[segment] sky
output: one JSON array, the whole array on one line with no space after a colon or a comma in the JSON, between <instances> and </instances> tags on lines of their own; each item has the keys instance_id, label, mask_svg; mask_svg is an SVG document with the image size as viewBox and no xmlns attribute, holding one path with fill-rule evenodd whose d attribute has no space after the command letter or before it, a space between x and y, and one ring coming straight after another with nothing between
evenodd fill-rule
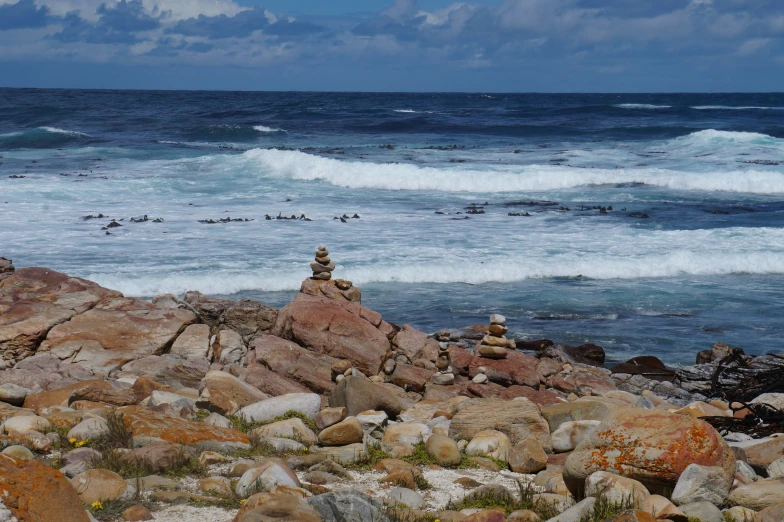
<instances>
[{"instance_id":1,"label":"sky","mask_svg":"<svg viewBox=\"0 0 784 522\"><path fill-rule=\"evenodd\" d=\"M581 92L781 92L784 82L784 0L765 0L355 0L0 0L0 87L116 88L139 89L364 91Z\"/></svg>"}]
</instances>

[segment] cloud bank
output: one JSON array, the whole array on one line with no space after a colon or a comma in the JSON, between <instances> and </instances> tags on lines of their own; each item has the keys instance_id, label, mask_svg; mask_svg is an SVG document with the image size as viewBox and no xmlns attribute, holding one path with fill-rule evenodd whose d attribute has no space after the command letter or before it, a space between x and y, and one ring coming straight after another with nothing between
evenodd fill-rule
<instances>
[{"instance_id":1,"label":"cloud bank","mask_svg":"<svg viewBox=\"0 0 784 522\"><path fill-rule=\"evenodd\" d=\"M440 73L445 87L461 76L483 74L506 87L544 86L542 75L550 75L554 91L583 79L586 86L619 84L635 86L634 75L659 76L659 81L678 86L677 78L666 77L682 75L685 87L695 83L710 91L710 82L737 82L736 72L750 69L763 76L757 87L780 81L783 60L784 4L777 0L659 0L655 2L631 2L627 0L508 0L489 6L480 0L461 2L429 11L418 8L416 0L398 0L366 15L295 17L259 7L248 7L229 0L0 0L0 61L16 63L47 62L72 63L80 67L95 66L164 68L217 68L223 71L268 71L306 82L297 88L318 89L318 76L326 69L348 72L359 89L375 71L392 78L391 70L414 86L419 78L436 86L435 75ZM478 85L477 78L465 81L466 88ZM750 90L756 90L753 78L745 78Z\"/></svg>"}]
</instances>

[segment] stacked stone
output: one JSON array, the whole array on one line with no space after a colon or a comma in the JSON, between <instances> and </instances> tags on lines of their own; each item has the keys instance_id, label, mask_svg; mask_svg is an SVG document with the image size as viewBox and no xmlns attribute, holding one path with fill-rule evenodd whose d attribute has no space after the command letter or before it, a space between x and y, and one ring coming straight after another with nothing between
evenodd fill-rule
<instances>
[{"instance_id":1,"label":"stacked stone","mask_svg":"<svg viewBox=\"0 0 784 522\"><path fill-rule=\"evenodd\" d=\"M451 365L451 360L449 352L449 345L445 342L441 342L439 345L439 350L435 365L438 371L438 372L431 377L431 381L435 384L446 385L454 384L455 377Z\"/></svg>"},{"instance_id":2,"label":"stacked stone","mask_svg":"<svg viewBox=\"0 0 784 522\"><path fill-rule=\"evenodd\" d=\"M478 348L478 354L486 358L497 359L503 359L507 357L507 348L516 348L515 341L506 338L505 335L508 330L505 325L506 321L505 317L499 314L494 314L490 316L490 325L488 334L484 336Z\"/></svg>"},{"instance_id":3,"label":"stacked stone","mask_svg":"<svg viewBox=\"0 0 784 522\"><path fill-rule=\"evenodd\" d=\"M335 265L331 261L329 257L329 251L325 245L319 245L316 254L315 261L310 265L313 272L312 278L316 280L331 280L331 274L335 269Z\"/></svg>"}]
</instances>

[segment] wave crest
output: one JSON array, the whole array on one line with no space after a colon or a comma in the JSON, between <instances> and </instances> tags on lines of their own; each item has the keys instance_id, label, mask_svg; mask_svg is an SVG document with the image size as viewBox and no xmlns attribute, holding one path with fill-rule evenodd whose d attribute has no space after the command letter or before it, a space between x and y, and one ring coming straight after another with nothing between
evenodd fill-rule
<instances>
[{"instance_id":1,"label":"wave crest","mask_svg":"<svg viewBox=\"0 0 784 522\"><path fill-rule=\"evenodd\" d=\"M41 149L56 148L71 144L80 144L92 140L92 137L85 133L76 131L45 126L32 129L4 134L0 134L0 149Z\"/></svg>"}]
</instances>

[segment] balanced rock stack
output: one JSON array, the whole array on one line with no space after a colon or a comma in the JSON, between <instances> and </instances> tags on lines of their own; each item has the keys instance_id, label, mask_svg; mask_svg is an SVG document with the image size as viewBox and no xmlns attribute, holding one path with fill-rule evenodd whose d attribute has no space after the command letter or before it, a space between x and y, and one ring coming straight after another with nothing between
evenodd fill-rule
<instances>
[{"instance_id":1,"label":"balanced rock stack","mask_svg":"<svg viewBox=\"0 0 784 522\"><path fill-rule=\"evenodd\" d=\"M313 272L313 279L320 280L330 280L332 273L335 269L335 265L331 261L329 257L329 252L326 246L322 244L318 246L316 254L315 261L310 265Z\"/></svg>"},{"instance_id":2,"label":"balanced rock stack","mask_svg":"<svg viewBox=\"0 0 784 522\"><path fill-rule=\"evenodd\" d=\"M435 363L438 372L431 377L431 383L442 385L450 385L454 384L455 377L451 365L451 360L449 352L449 345L445 342L441 342L439 345L439 351Z\"/></svg>"},{"instance_id":3,"label":"balanced rock stack","mask_svg":"<svg viewBox=\"0 0 784 522\"><path fill-rule=\"evenodd\" d=\"M507 356L507 348L516 349L515 341L507 339L505 336L508 330L505 325L506 321L505 317L499 314L494 314L490 316L490 325L488 334L483 337L478 348L478 354L486 358L497 359L505 359Z\"/></svg>"}]
</instances>

